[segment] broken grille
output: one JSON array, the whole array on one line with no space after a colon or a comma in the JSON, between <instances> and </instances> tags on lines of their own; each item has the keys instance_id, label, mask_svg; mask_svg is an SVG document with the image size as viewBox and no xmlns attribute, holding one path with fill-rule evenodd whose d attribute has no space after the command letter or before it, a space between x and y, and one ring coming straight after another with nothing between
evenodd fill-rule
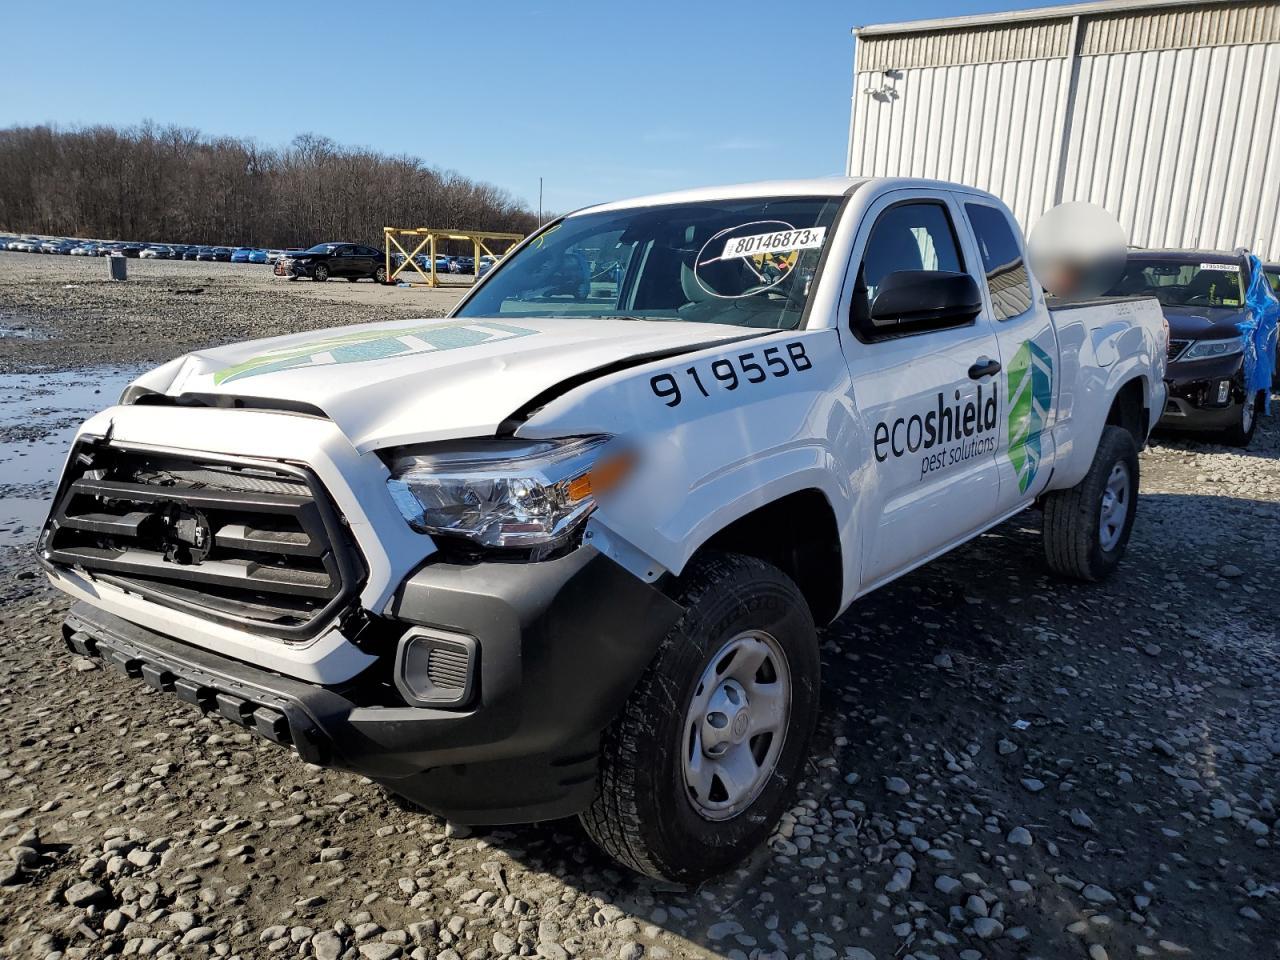
<instances>
[{"instance_id":1,"label":"broken grille","mask_svg":"<svg viewBox=\"0 0 1280 960\"><path fill-rule=\"evenodd\" d=\"M285 638L304 638L351 600L363 575L363 566L343 522L313 475L307 470L244 462L193 459L130 450L106 444L85 445L74 450L54 508L41 540L42 556L51 563L69 566L167 605Z\"/></svg>"}]
</instances>

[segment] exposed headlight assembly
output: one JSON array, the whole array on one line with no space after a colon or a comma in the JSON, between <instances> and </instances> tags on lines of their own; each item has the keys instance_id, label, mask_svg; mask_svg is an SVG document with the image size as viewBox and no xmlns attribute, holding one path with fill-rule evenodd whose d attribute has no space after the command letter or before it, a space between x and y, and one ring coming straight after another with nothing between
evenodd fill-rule
<instances>
[{"instance_id":1,"label":"exposed headlight assembly","mask_svg":"<svg viewBox=\"0 0 1280 960\"><path fill-rule=\"evenodd\" d=\"M630 468L631 459L603 436L555 440L527 441L477 440L394 450L385 458L391 473L387 488L411 527L422 532L462 537L482 546L497 548L552 548L567 542L596 505L600 494L617 485Z\"/></svg>"},{"instance_id":2,"label":"exposed headlight assembly","mask_svg":"<svg viewBox=\"0 0 1280 960\"><path fill-rule=\"evenodd\" d=\"M1178 359L1182 361L1206 359L1214 359L1243 353L1243 344L1240 336L1231 338L1194 341Z\"/></svg>"}]
</instances>

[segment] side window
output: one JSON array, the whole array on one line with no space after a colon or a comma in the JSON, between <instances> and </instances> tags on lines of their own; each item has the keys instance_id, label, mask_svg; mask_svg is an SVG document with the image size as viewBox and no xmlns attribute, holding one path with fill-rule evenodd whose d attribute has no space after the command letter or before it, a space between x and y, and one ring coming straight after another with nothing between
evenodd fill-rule
<instances>
[{"instance_id":1,"label":"side window","mask_svg":"<svg viewBox=\"0 0 1280 960\"><path fill-rule=\"evenodd\" d=\"M981 204L966 204L965 209L975 234L982 260L996 320L1006 320L1024 313L1034 305L1034 299L1021 248L1007 217L999 209Z\"/></svg>"},{"instance_id":2,"label":"side window","mask_svg":"<svg viewBox=\"0 0 1280 960\"><path fill-rule=\"evenodd\" d=\"M913 201L893 206L881 213L870 232L855 286L852 316L855 331L864 339L871 340L973 323L973 316L937 317L930 321L909 326L895 319L885 322L876 318L876 301L890 275L901 272L936 271L957 274L964 272L963 261L951 218L944 204L933 201Z\"/></svg>"}]
</instances>

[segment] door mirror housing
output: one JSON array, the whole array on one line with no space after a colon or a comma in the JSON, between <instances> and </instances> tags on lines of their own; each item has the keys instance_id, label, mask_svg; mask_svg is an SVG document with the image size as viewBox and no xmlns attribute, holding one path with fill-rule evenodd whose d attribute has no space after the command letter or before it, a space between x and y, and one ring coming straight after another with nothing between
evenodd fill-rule
<instances>
[{"instance_id":1,"label":"door mirror housing","mask_svg":"<svg viewBox=\"0 0 1280 960\"><path fill-rule=\"evenodd\" d=\"M907 270L889 273L883 277L869 308L870 333L875 336L892 336L970 324L982 310L982 295L977 283L968 273L945 271Z\"/></svg>"}]
</instances>

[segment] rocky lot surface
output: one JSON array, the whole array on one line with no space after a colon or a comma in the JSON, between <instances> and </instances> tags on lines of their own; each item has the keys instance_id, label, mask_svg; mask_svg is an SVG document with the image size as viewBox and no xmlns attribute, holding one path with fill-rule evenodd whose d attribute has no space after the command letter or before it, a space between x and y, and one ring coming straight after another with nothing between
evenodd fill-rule
<instances>
[{"instance_id":1,"label":"rocky lot surface","mask_svg":"<svg viewBox=\"0 0 1280 960\"><path fill-rule=\"evenodd\" d=\"M341 280L319 283L274 277L267 265L129 259L127 265L129 280L119 284L108 280L109 265L105 259L0 252L0 372L53 368L159 363L182 353L227 342L368 321L444 315L464 288L401 288Z\"/></svg>"},{"instance_id":2,"label":"rocky lot surface","mask_svg":"<svg viewBox=\"0 0 1280 960\"><path fill-rule=\"evenodd\" d=\"M691 890L653 883L621 871L592 847L573 821L469 832L397 803L368 781L302 764L294 755L66 651L58 628L67 604L45 584L25 547L0 550L0 957L205 956L355 958L582 958L777 957L842 960L1280 956L1280 642L1276 612L1280 543L1280 427L1269 419L1249 452L1162 439L1143 455L1140 512L1126 563L1105 585L1064 585L1043 572L1037 512L1030 512L862 601L823 635L825 706L808 773L794 806L768 845L734 873ZM189 316L208 339L235 335L215 317ZM2 286L0 312L13 309Z\"/></svg>"}]
</instances>

